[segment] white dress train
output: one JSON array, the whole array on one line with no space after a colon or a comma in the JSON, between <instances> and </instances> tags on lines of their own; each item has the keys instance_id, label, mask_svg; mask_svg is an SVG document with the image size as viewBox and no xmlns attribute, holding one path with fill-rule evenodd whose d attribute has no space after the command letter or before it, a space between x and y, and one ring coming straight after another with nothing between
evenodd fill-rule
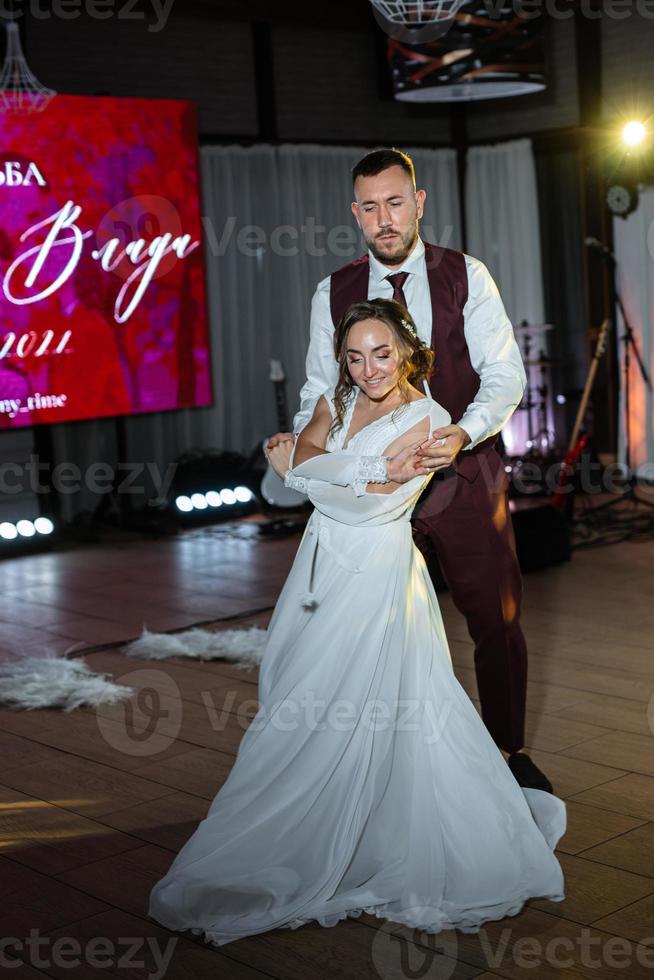
<instances>
[{"instance_id":1,"label":"white dress train","mask_svg":"<svg viewBox=\"0 0 654 980\"><path fill-rule=\"evenodd\" d=\"M452 928L475 933L485 921L517 914L528 898L564 899L563 873L553 851L567 824L563 801L543 791L521 789L454 674L437 599L421 553L413 543L410 524L411 511L428 477L419 476L390 494L364 492L364 484L343 486L360 462L380 454L400 435L429 414L432 429L450 418L433 399L418 400L360 430L342 450L358 391L354 388L342 428L327 446L332 452L294 468L315 506L272 618L259 672L259 709L241 741L232 770L201 823L150 894L149 914L171 930L191 930L217 945L277 928L294 928L313 920L326 927L363 911L431 933Z\"/></svg>"}]
</instances>

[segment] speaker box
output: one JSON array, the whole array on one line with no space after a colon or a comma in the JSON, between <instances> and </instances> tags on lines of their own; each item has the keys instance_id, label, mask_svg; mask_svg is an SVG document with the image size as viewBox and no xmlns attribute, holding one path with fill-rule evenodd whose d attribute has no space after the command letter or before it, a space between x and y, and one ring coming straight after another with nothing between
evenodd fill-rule
<instances>
[{"instance_id":1,"label":"speaker box","mask_svg":"<svg viewBox=\"0 0 654 980\"><path fill-rule=\"evenodd\" d=\"M523 573L540 570L571 560L571 544L570 525L565 513L544 502L526 501L511 501L511 514L516 540L516 548L520 567ZM437 557L433 556L426 563L436 591L442 591L447 589Z\"/></svg>"}]
</instances>

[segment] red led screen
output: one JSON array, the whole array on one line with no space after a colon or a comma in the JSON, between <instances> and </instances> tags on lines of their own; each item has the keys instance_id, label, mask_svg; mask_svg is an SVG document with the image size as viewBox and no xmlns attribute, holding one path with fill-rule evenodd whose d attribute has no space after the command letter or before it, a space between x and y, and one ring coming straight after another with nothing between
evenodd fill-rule
<instances>
[{"instance_id":1,"label":"red led screen","mask_svg":"<svg viewBox=\"0 0 654 980\"><path fill-rule=\"evenodd\" d=\"M42 113L0 115L0 428L201 406L211 404L210 365L201 236L196 119L193 105L182 101L56 96Z\"/></svg>"}]
</instances>

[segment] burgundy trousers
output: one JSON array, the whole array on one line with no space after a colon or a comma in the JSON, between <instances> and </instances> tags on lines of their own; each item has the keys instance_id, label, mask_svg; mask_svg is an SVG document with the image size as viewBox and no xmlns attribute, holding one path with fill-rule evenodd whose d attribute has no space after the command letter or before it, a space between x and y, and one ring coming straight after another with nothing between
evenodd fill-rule
<instances>
[{"instance_id":1,"label":"burgundy trousers","mask_svg":"<svg viewBox=\"0 0 654 980\"><path fill-rule=\"evenodd\" d=\"M412 520L414 540L426 558L435 553L457 609L465 616L470 635L475 645L474 658L482 718L498 747L509 752L519 751L524 745L527 669L527 648L519 620L522 594L522 580L516 553L515 539L508 506L508 482L500 455L493 449L479 456L479 472L471 481L451 468L433 477L425 493L416 506Z\"/></svg>"}]
</instances>

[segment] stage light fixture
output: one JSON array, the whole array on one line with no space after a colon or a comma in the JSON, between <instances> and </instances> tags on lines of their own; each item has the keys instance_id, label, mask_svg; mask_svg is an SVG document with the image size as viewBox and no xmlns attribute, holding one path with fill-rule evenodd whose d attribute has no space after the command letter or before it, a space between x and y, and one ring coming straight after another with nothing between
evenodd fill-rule
<instances>
[{"instance_id":1,"label":"stage light fixture","mask_svg":"<svg viewBox=\"0 0 654 980\"><path fill-rule=\"evenodd\" d=\"M244 486L238 486L234 489L234 493L237 502L242 503L247 503L253 500L253 494L250 489Z\"/></svg>"},{"instance_id":2,"label":"stage light fixture","mask_svg":"<svg viewBox=\"0 0 654 980\"><path fill-rule=\"evenodd\" d=\"M48 539L55 532L55 526L51 519L47 517L40 516L31 520L23 518L15 522L7 521L0 522L0 556L7 557L28 551L35 551L43 547L44 540Z\"/></svg>"},{"instance_id":3,"label":"stage light fixture","mask_svg":"<svg viewBox=\"0 0 654 980\"><path fill-rule=\"evenodd\" d=\"M624 110L606 127L598 133L596 151L602 162L606 192L606 204L612 215L625 219L638 208L640 186L651 184L654 177L654 162L652 158L650 133L651 119L643 114L639 119L638 107L634 106L629 112Z\"/></svg>"},{"instance_id":4,"label":"stage light fixture","mask_svg":"<svg viewBox=\"0 0 654 980\"><path fill-rule=\"evenodd\" d=\"M177 460L177 469L170 491L167 507L172 510L177 520L187 526L232 520L251 514L258 509L257 489L260 478L252 472L245 457L240 454L216 450L190 450Z\"/></svg>"},{"instance_id":5,"label":"stage light fixture","mask_svg":"<svg viewBox=\"0 0 654 980\"><path fill-rule=\"evenodd\" d=\"M0 524L0 537L5 540L14 540L18 536L18 532L15 525L9 522L4 522Z\"/></svg>"},{"instance_id":6,"label":"stage light fixture","mask_svg":"<svg viewBox=\"0 0 654 980\"><path fill-rule=\"evenodd\" d=\"M624 125L622 132L622 140L629 146L635 147L639 145L644 141L647 134L646 128L644 124L637 120L631 120Z\"/></svg>"},{"instance_id":7,"label":"stage light fixture","mask_svg":"<svg viewBox=\"0 0 654 980\"><path fill-rule=\"evenodd\" d=\"M255 496L251 490L245 486L241 485L232 488L224 488L220 490L210 490L205 493L195 492L189 495L178 495L175 499L176 508L183 513L191 513L195 511L204 511L210 508L219 508L224 505L230 507L239 504L247 504L255 501Z\"/></svg>"},{"instance_id":8,"label":"stage light fixture","mask_svg":"<svg viewBox=\"0 0 654 980\"><path fill-rule=\"evenodd\" d=\"M35 529L39 534L46 535L53 533L54 529L54 524L48 517L38 517L34 522Z\"/></svg>"}]
</instances>

